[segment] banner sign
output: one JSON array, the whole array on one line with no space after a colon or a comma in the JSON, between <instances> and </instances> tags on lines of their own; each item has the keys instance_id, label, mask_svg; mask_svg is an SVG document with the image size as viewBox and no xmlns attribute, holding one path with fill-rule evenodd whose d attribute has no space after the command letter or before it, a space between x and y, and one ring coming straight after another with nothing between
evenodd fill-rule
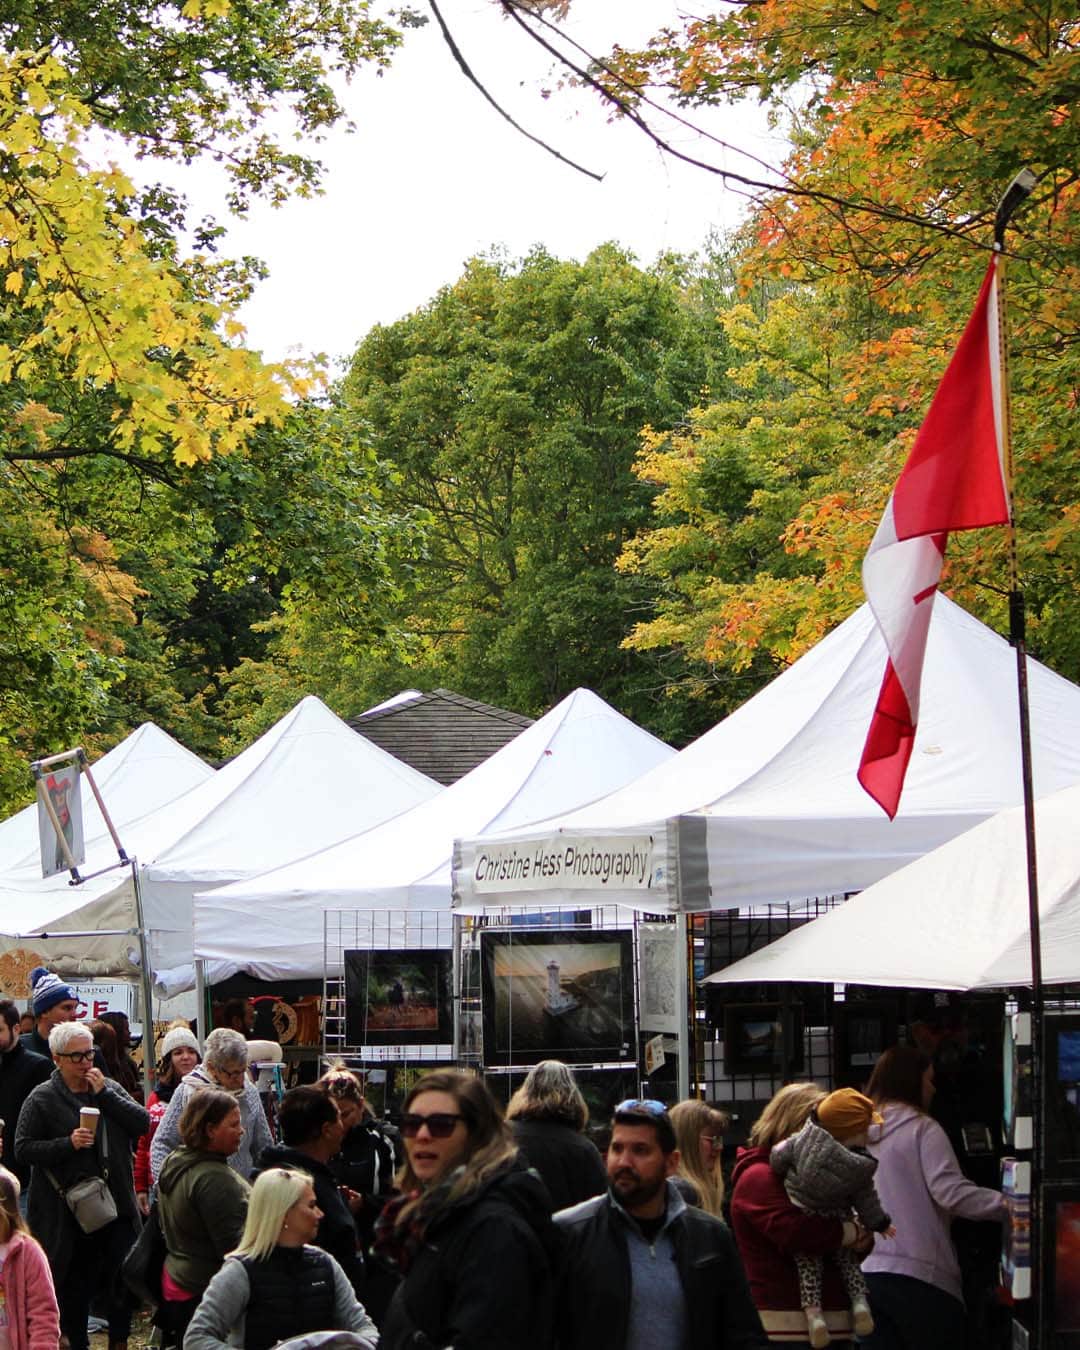
<instances>
[{"instance_id":1,"label":"banner sign","mask_svg":"<svg viewBox=\"0 0 1080 1350\"><path fill-rule=\"evenodd\" d=\"M77 761L43 775L37 780L39 837L42 869L42 876L46 878L68 870L73 865L77 866L85 861L80 774L80 768ZM46 804L46 797L51 806L73 861L69 863Z\"/></svg>"},{"instance_id":2,"label":"banner sign","mask_svg":"<svg viewBox=\"0 0 1080 1350\"><path fill-rule=\"evenodd\" d=\"M130 1020L134 1015L134 985L128 982L79 982L72 985L81 1003L75 1014L75 1020L93 1020L100 1017L103 1012L123 1012Z\"/></svg>"},{"instance_id":3,"label":"banner sign","mask_svg":"<svg viewBox=\"0 0 1080 1350\"><path fill-rule=\"evenodd\" d=\"M554 835L527 842L487 843L477 846L472 878L473 888L477 894L512 891L575 890L649 890L662 884L662 872L657 872L655 841L652 835L620 835L599 840L571 839L564 835Z\"/></svg>"}]
</instances>

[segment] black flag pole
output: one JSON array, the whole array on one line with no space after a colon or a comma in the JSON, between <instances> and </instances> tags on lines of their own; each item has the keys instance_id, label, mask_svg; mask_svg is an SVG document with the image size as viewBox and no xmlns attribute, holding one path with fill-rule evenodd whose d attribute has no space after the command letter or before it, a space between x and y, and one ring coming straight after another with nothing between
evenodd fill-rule
<instances>
[{"instance_id":1,"label":"black flag pole","mask_svg":"<svg viewBox=\"0 0 1080 1350\"><path fill-rule=\"evenodd\" d=\"M1023 802L1024 807L1031 972L1031 1011L1033 1061L1031 1191L1032 1346L1037 1350L1043 1341L1041 1234L1043 1227L1041 1193L1044 1147L1043 1064L1043 982L1034 795L1027 664L1025 599L1020 577L1014 514L1011 507L1008 529L1010 643L1016 652ZM997 207L994 225L994 247L999 259L997 271L999 328L998 334L1002 425L1006 476L1012 504L1014 472L1010 401L1005 234L1011 217L1032 192L1038 178L1026 167L1013 179Z\"/></svg>"}]
</instances>

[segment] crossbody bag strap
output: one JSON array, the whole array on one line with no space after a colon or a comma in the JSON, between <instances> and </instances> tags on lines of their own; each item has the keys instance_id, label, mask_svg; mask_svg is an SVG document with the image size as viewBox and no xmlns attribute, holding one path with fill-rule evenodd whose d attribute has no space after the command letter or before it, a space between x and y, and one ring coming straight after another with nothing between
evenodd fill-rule
<instances>
[{"instance_id":1,"label":"crossbody bag strap","mask_svg":"<svg viewBox=\"0 0 1080 1350\"><path fill-rule=\"evenodd\" d=\"M98 1152L98 1142L101 1146L99 1157L102 1171L102 1179L107 1182L109 1174L108 1169L108 1154L107 1133L104 1113L100 1117L98 1133L95 1139L94 1150ZM42 1167L43 1171L57 1191L62 1197L66 1195L65 1188L61 1186L51 1169Z\"/></svg>"}]
</instances>

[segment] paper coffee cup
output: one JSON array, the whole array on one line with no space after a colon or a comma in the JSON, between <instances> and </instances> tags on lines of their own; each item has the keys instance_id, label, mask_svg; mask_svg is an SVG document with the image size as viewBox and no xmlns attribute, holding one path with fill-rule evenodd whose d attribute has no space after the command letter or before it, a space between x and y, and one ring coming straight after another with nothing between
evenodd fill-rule
<instances>
[{"instance_id":1,"label":"paper coffee cup","mask_svg":"<svg viewBox=\"0 0 1080 1350\"><path fill-rule=\"evenodd\" d=\"M101 1113L97 1108L91 1107L80 1107L80 1127L87 1130L96 1135L96 1132Z\"/></svg>"}]
</instances>

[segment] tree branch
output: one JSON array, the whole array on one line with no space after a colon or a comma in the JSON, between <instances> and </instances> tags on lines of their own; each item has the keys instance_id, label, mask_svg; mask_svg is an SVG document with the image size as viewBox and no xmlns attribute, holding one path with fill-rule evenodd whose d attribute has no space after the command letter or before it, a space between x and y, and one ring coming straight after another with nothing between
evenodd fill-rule
<instances>
[{"instance_id":1,"label":"tree branch","mask_svg":"<svg viewBox=\"0 0 1080 1350\"><path fill-rule=\"evenodd\" d=\"M567 157L542 139L524 129L494 98L477 77L469 66L449 29L435 0L427 0L448 47L461 71L499 115L527 139L542 148L555 158L596 181L603 181L604 175L588 169Z\"/></svg>"}]
</instances>

